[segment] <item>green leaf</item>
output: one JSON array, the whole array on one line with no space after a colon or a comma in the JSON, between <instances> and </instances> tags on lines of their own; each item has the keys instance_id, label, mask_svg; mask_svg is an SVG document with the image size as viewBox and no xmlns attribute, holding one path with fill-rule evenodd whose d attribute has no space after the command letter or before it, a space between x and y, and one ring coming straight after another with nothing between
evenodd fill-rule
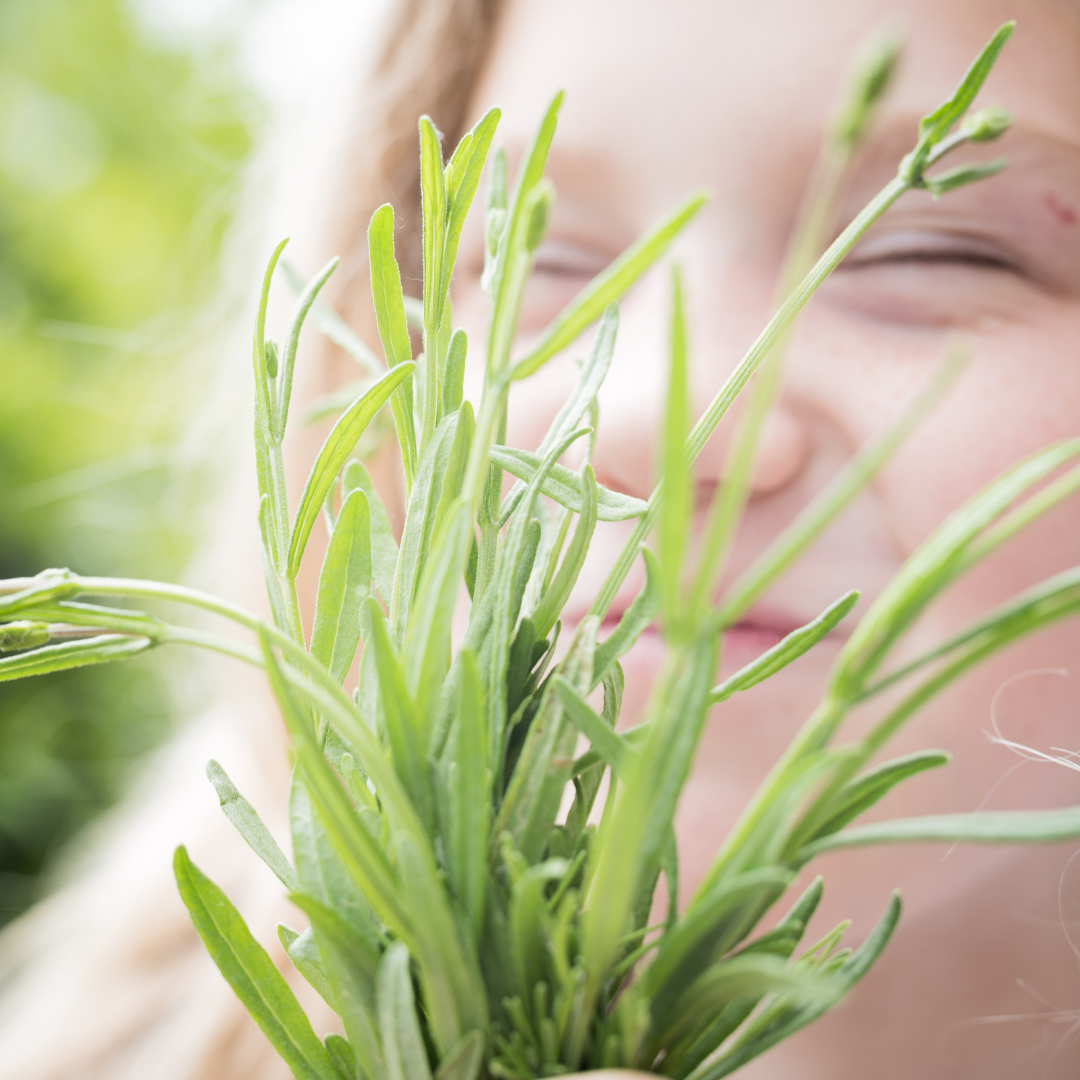
<instances>
[{"instance_id":1,"label":"green leaf","mask_svg":"<svg viewBox=\"0 0 1080 1080\"><path fill-rule=\"evenodd\" d=\"M882 799L895 786L908 778L925 771L945 765L950 761L950 755L943 751L929 750L913 753L884 763L857 777L842 788L827 819L815 830L811 840L833 833L848 824Z\"/></svg>"},{"instance_id":2,"label":"green leaf","mask_svg":"<svg viewBox=\"0 0 1080 1080\"><path fill-rule=\"evenodd\" d=\"M426 562L432 552L432 539L439 508L444 492L443 482L447 477L451 463L462 450L457 437L464 416L471 416L471 411L460 411L444 418L427 444L420 459L408 504L391 604L391 621L397 641L403 640L418 586Z\"/></svg>"},{"instance_id":3,"label":"green leaf","mask_svg":"<svg viewBox=\"0 0 1080 1080\"><path fill-rule=\"evenodd\" d=\"M390 395L412 373L412 365L403 363L390 370L350 407L334 426L321 449L307 481L298 507L289 545L288 572L290 577L295 578L305 546L315 521L318 517L327 494L363 432Z\"/></svg>"},{"instance_id":4,"label":"green leaf","mask_svg":"<svg viewBox=\"0 0 1080 1080\"><path fill-rule=\"evenodd\" d=\"M732 1049L718 1058L704 1064L690 1074L688 1080L719 1080L822 1015L865 975L886 946L899 919L901 908L899 895L894 893L885 915L861 946L831 972L839 991L823 1002L779 1010L766 1016L759 1022L740 1032Z\"/></svg>"},{"instance_id":5,"label":"green leaf","mask_svg":"<svg viewBox=\"0 0 1080 1080\"><path fill-rule=\"evenodd\" d=\"M398 545L386 510L366 467L362 462L353 460L347 464L343 473L342 484L343 499L347 499L352 491L359 489L366 495L369 507L369 522L372 571L372 580L383 599L388 605L392 595L398 557Z\"/></svg>"},{"instance_id":6,"label":"green leaf","mask_svg":"<svg viewBox=\"0 0 1080 1080\"><path fill-rule=\"evenodd\" d=\"M422 229L425 378L423 417L420 444L421 452L434 433L437 424L442 360L439 337L446 294L441 291L442 265L447 219L447 197L441 147L439 135L429 117L423 115L420 119Z\"/></svg>"},{"instance_id":7,"label":"green leaf","mask_svg":"<svg viewBox=\"0 0 1080 1080\"><path fill-rule=\"evenodd\" d=\"M435 1080L478 1080L482 1063L485 1039L480 1031L472 1031L465 1035L444 1057L435 1073Z\"/></svg>"},{"instance_id":8,"label":"green leaf","mask_svg":"<svg viewBox=\"0 0 1080 1080\"><path fill-rule=\"evenodd\" d=\"M323 817L316 811L309 788L302 777L294 775L289 802L290 824L298 884L296 891L301 891L333 912L347 924L351 933L370 956L377 958L379 943L378 922L369 903L348 869L328 831Z\"/></svg>"},{"instance_id":9,"label":"green leaf","mask_svg":"<svg viewBox=\"0 0 1080 1080\"><path fill-rule=\"evenodd\" d=\"M716 704L771 677L804 654L834 629L858 602L860 594L853 589L835 602L814 620L785 636L781 641L712 690L710 694L710 704Z\"/></svg>"},{"instance_id":10,"label":"green leaf","mask_svg":"<svg viewBox=\"0 0 1080 1080\"><path fill-rule=\"evenodd\" d=\"M570 866L565 859L549 859L525 870L512 884L509 911L510 946L517 986L517 993L525 1002L531 999L535 986L543 980L546 967L547 941L547 907L545 892L547 885L562 878Z\"/></svg>"},{"instance_id":11,"label":"green leaf","mask_svg":"<svg viewBox=\"0 0 1080 1080\"><path fill-rule=\"evenodd\" d=\"M561 699L549 689L544 695L508 784L493 835L498 838L505 832L510 834L515 848L530 862L535 862L545 850L570 775L576 729L568 723ZM560 667L561 674L570 685L587 693L592 672L597 620L589 616L579 623L566 657Z\"/></svg>"},{"instance_id":12,"label":"green leaf","mask_svg":"<svg viewBox=\"0 0 1080 1080\"><path fill-rule=\"evenodd\" d=\"M297 789L302 786L304 795L310 797L342 862L380 918L406 939L414 932L399 893L398 884L385 853L361 823L337 775L326 760L316 739L309 717L298 705L281 666L275 657L264 632L261 641L268 677L293 741L297 762L302 772L303 784L294 783L293 798L297 797ZM379 764L376 749L368 746L362 760L377 786L385 807L393 809L399 818L405 818L402 793L394 790L393 780ZM298 872L302 885L306 874L302 849L296 842L297 822L295 811L292 818Z\"/></svg>"},{"instance_id":13,"label":"green leaf","mask_svg":"<svg viewBox=\"0 0 1080 1080\"><path fill-rule=\"evenodd\" d=\"M289 411L293 381L294 368L300 333L309 310L318 294L339 263L339 259L335 257L329 261L304 290L298 300L296 308L288 328L279 378L279 395L272 430L273 436L278 443L283 439Z\"/></svg>"},{"instance_id":14,"label":"green leaf","mask_svg":"<svg viewBox=\"0 0 1080 1080\"><path fill-rule=\"evenodd\" d=\"M282 253L289 241L287 237L279 243L272 254L264 274L256 316L253 346L253 361L256 391L256 447L270 440L274 413L273 389L267 363L265 329L269 293L274 271Z\"/></svg>"},{"instance_id":15,"label":"green leaf","mask_svg":"<svg viewBox=\"0 0 1080 1080\"><path fill-rule=\"evenodd\" d=\"M491 776L487 762L486 711L483 686L474 653L465 646L458 655L461 672L449 767L450 819L445 829L448 869L453 891L466 917L475 942L481 941L488 874L488 854L491 811Z\"/></svg>"},{"instance_id":16,"label":"green leaf","mask_svg":"<svg viewBox=\"0 0 1080 1080\"><path fill-rule=\"evenodd\" d=\"M569 717L616 775L620 775L627 758L634 753L622 737L615 732L588 704L584 697L562 676L558 675L553 678L553 687Z\"/></svg>"},{"instance_id":17,"label":"green leaf","mask_svg":"<svg viewBox=\"0 0 1080 1080\"><path fill-rule=\"evenodd\" d=\"M448 415L460 408L463 398L464 375L467 351L467 337L464 330L458 329L452 333L447 352L445 377L443 389L442 416Z\"/></svg>"},{"instance_id":18,"label":"green leaf","mask_svg":"<svg viewBox=\"0 0 1080 1080\"><path fill-rule=\"evenodd\" d=\"M649 996L654 1023L658 1030L665 1030L673 1018L687 1009L684 993L712 964L747 936L772 904L782 895L795 876L794 871L778 867L767 867L739 874L720 882L703 896L696 897L674 928L662 938L656 957L643 976L643 988Z\"/></svg>"},{"instance_id":19,"label":"green leaf","mask_svg":"<svg viewBox=\"0 0 1080 1080\"><path fill-rule=\"evenodd\" d=\"M371 578L370 514L367 498L362 490L353 490L346 497L332 532L327 553L320 574L310 649L312 655L327 668L339 683L343 683L352 663L360 638L360 604L369 593Z\"/></svg>"},{"instance_id":20,"label":"green leaf","mask_svg":"<svg viewBox=\"0 0 1080 1080\"><path fill-rule=\"evenodd\" d=\"M582 484L580 474L556 463L550 469L541 487L541 492L575 513L580 513L582 504ZM490 461L527 484L535 475L543 460L543 455L496 444L490 448ZM639 517L647 508L647 502L597 485L598 519L604 521L621 521ZM504 501L503 518L514 502L514 492Z\"/></svg>"},{"instance_id":21,"label":"green leaf","mask_svg":"<svg viewBox=\"0 0 1080 1080\"><path fill-rule=\"evenodd\" d=\"M401 942L389 946L382 958L378 974L379 1023L385 1055L386 1069L386 1080L433 1080L418 1020L409 967L409 951Z\"/></svg>"},{"instance_id":22,"label":"green leaf","mask_svg":"<svg viewBox=\"0 0 1080 1080\"><path fill-rule=\"evenodd\" d=\"M359 1071L359 1064L356 1054L349 1042L340 1035L331 1034L326 1036L324 1042L331 1058L339 1072L342 1080L364 1080Z\"/></svg>"},{"instance_id":23,"label":"green leaf","mask_svg":"<svg viewBox=\"0 0 1080 1080\"><path fill-rule=\"evenodd\" d=\"M917 156L923 146L931 148L943 139L971 105L994 65L999 55L1015 29L1015 22L1007 22L998 29L965 74L954 94L936 109L922 118L919 125L919 146L915 152Z\"/></svg>"},{"instance_id":24,"label":"green leaf","mask_svg":"<svg viewBox=\"0 0 1080 1080\"><path fill-rule=\"evenodd\" d=\"M361 365L369 376L377 378L384 373L385 367L351 327L341 318L333 308L320 298L316 298L311 306L309 317L319 331ZM300 274L286 261L282 265L291 286L298 295L304 290L305 283Z\"/></svg>"},{"instance_id":25,"label":"green leaf","mask_svg":"<svg viewBox=\"0 0 1080 1080\"><path fill-rule=\"evenodd\" d=\"M422 822L432 825L434 813L427 748L427 733L424 719L407 687L405 673L390 637L383 614L374 600L369 598L365 603L371 620L371 646L374 650L380 693L379 699L385 721L394 767Z\"/></svg>"},{"instance_id":26,"label":"green leaf","mask_svg":"<svg viewBox=\"0 0 1080 1080\"><path fill-rule=\"evenodd\" d=\"M670 1021L660 1036L654 1037L654 1044L661 1046L677 1040L704 1020L716 1016L732 1002L749 997L759 999L766 994L781 994L800 1003L836 1002L837 987L829 977L811 975L789 967L781 957L749 954L715 964L688 986L670 1013Z\"/></svg>"},{"instance_id":27,"label":"green leaf","mask_svg":"<svg viewBox=\"0 0 1080 1080\"><path fill-rule=\"evenodd\" d=\"M581 507L579 521L570 545L551 584L531 614L537 636L542 638L546 637L559 617L581 572L597 522L598 510L598 491L592 466L586 463L581 476Z\"/></svg>"},{"instance_id":28,"label":"green leaf","mask_svg":"<svg viewBox=\"0 0 1080 1080\"><path fill-rule=\"evenodd\" d=\"M386 204L375 211L369 226L368 241L371 283L376 320L388 368L411 362L412 356L399 270L394 251L394 212L392 206ZM417 451L413 414L412 381L402 384L400 390L393 395L391 402L406 481L406 493L410 489L416 466Z\"/></svg>"},{"instance_id":29,"label":"green leaf","mask_svg":"<svg viewBox=\"0 0 1080 1080\"><path fill-rule=\"evenodd\" d=\"M627 652L658 615L662 605L662 576L655 556L646 548L642 548L641 553L645 564L646 580L641 590L626 610L611 634L597 646L594 662L593 685L597 685L618 659Z\"/></svg>"},{"instance_id":30,"label":"green leaf","mask_svg":"<svg viewBox=\"0 0 1080 1080\"><path fill-rule=\"evenodd\" d=\"M447 297L456 261L460 235L480 182L492 140L501 116L500 109L494 108L486 113L471 131L461 141L446 169L446 185L448 197L448 211L438 295ZM453 411L456 404L445 411Z\"/></svg>"},{"instance_id":31,"label":"green leaf","mask_svg":"<svg viewBox=\"0 0 1080 1080\"><path fill-rule=\"evenodd\" d=\"M662 708L649 723L646 736L614 804L614 811L602 822L590 856L589 904L582 917L582 952L586 976L582 1005L590 1008L620 951L620 939L627 929L634 900L643 884L658 870L662 851L668 837L680 792L684 786L708 711L708 692L717 660L717 635L703 632L690 644L679 648L662 675L663 682L653 694ZM571 1035L570 1046L576 1055L582 1052L585 1035L583 1020Z\"/></svg>"},{"instance_id":32,"label":"green leaf","mask_svg":"<svg viewBox=\"0 0 1080 1080\"><path fill-rule=\"evenodd\" d=\"M564 94L560 90L549 104L536 135L526 150L501 234L495 259L491 290L492 301L487 353L491 376L503 376L517 328L517 317L530 259L525 243L528 220L535 198L535 189L542 179L549 149L554 135Z\"/></svg>"},{"instance_id":33,"label":"green leaf","mask_svg":"<svg viewBox=\"0 0 1080 1080\"><path fill-rule=\"evenodd\" d=\"M665 628L669 633L677 628L682 609L681 580L690 527L692 476L687 466L683 448L689 423L688 347L682 279L677 267L672 268L672 307L670 337L670 373L661 448L661 472L663 479L662 507L657 532L657 551L665 592L664 612Z\"/></svg>"},{"instance_id":34,"label":"green leaf","mask_svg":"<svg viewBox=\"0 0 1080 1080\"><path fill-rule=\"evenodd\" d=\"M608 305L623 295L664 253L671 242L707 201L706 193L696 193L633 245L590 283L554 320L526 356L515 364L512 375L515 380L531 375L550 359L569 345L592 323L598 318Z\"/></svg>"},{"instance_id":35,"label":"green leaf","mask_svg":"<svg viewBox=\"0 0 1080 1080\"><path fill-rule=\"evenodd\" d=\"M332 989L323 968L314 935L310 928L301 933L283 923L279 923L277 927L278 937L288 956L296 968L331 1008L336 1010L337 1006Z\"/></svg>"},{"instance_id":36,"label":"green leaf","mask_svg":"<svg viewBox=\"0 0 1080 1080\"><path fill-rule=\"evenodd\" d=\"M307 1017L268 954L253 937L239 914L222 891L197 869L182 846L177 848L174 860L174 870L181 896L196 929L217 966L268 1039L299 1080L339 1080L324 1046L314 1033Z\"/></svg>"},{"instance_id":37,"label":"green leaf","mask_svg":"<svg viewBox=\"0 0 1080 1080\"><path fill-rule=\"evenodd\" d=\"M997 519L1023 494L1060 466L1080 454L1080 439L1056 443L1020 462L995 479L949 517L907 561L886 587L856 627L836 662L830 691L841 700L858 694L895 642L934 597L969 564L966 555L981 533Z\"/></svg>"},{"instance_id":38,"label":"green leaf","mask_svg":"<svg viewBox=\"0 0 1080 1080\"><path fill-rule=\"evenodd\" d=\"M310 918L321 961L333 995L333 1009L339 1016L365 1077L374 1078L386 1075L378 1029L376 979L380 953L369 948L342 918L335 911L306 895L300 894L292 897L293 902Z\"/></svg>"},{"instance_id":39,"label":"green leaf","mask_svg":"<svg viewBox=\"0 0 1080 1080\"><path fill-rule=\"evenodd\" d=\"M224 770L215 760L210 760L206 767L206 775L216 789L222 809L247 843L275 874L285 887L291 891L298 891L299 883L295 871L251 804L241 795Z\"/></svg>"},{"instance_id":40,"label":"green leaf","mask_svg":"<svg viewBox=\"0 0 1080 1080\"><path fill-rule=\"evenodd\" d=\"M523 493L525 485L535 473L535 469L551 448L576 429L593 405L609 369L613 353L618 325L618 306L612 302L605 310L600 322L593 347L579 374L573 389L549 427L535 455L496 445L491 448L496 455L507 451L517 458L517 462L500 462L501 466L520 479L502 503L501 518L507 519ZM573 500L572 510L578 512L580 504L580 478L574 473L557 464L554 469L567 485L567 500ZM600 487L600 520L610 520L606 515L616 511L607 502L611 497L620 501L628 498ZM544 493L568 506L566 502L545 489ZM519 475L518 468L528 470L528 476Z\"/></svg>"},{"instance_id":41,"label":"green leaf","mask_svg":"<svg viewBox=\"0 0 1080 1080\"><path fill-rule=\"evenodd\" d=\"M423 726L422 737L426 745L444 679L450 666L451 654L451 628L455 606L473 534L471 507L465 500L455 499L443 528L435 531L435 549L426 566L418 588L404 643L404 656L406 684L416 703L416 708Z\"/></svg>"},{"instance_id":42,"label":"green leaf","mask_svg":"<svg viewBox=\"0 0 1080 1080\"><path fill-rule=\"evenodd\" d=\"M990 162L962 165L935 175L925 177L924 182L926 188L933 196L937 197L957 189L993 176L1005 169L1008 161L1000 158Z\"/></svg>"},{"instance_id":43,"label":"green leaf","mask_svg":"<svg viewBox=\"0 0 1080 1080\"><path fill-rule=\"evenodd\" d=\"M1020 811L984 812L927 816L874 823L845 829L807 844L799 853L800 860L805 861L829 850L874 844L893 843L1051 843L1080 837L1080 806L1044 811Z\"/></svg>"},{"instance_id":44,"label":"green leaf","mask_svg":"<svg viewBox=\"0 0 1080 1080\"><path fill-rule=\"evenodd\" d=\"M0 658L0 682L116 660L128 659L151 648L155 643L147 638L115 635L101 635L96 637L73 640L47 646L11 656Z\"/></svg>"},{"instance_id":45,"label":"green leaf","mask_svg":"<svg viewBox=\"0 0 1080 1080\"><path fill-rule=\"evenodd\" d=\"M459 922L452 910L442 874L436 864L426 836L418 831L401 830L394 838L395 850L402 888L417 926L424 928L410 947L419 967L424 1006L437 1053L446 1053L468 1030L487 1030L489 1019L487 995L476 955L463 942Z\"/></svg>"}]
</instances>

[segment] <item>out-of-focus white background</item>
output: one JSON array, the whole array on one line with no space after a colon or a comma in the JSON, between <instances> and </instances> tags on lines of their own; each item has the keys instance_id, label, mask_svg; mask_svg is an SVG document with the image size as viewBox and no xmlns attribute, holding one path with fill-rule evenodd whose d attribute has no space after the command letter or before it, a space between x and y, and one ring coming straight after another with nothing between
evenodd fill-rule
<instances>
[{"instance_id":1,"label":"out-of-focus white background","mask_svg":"<svg viewBox=\"0 0 1080 1080\"><path fill-rule=\"evenodd\" d=\"M221 471L214 447L247 419L235 404L246 391L248 310L259 263L277 238L291 234L300 253L329 149L350 113L363 107L359 82L391 0L0 0L0 577L27 575L48 566L69 565L81 572L179 579L212 526L205 514ZM145 756L174 730L178 713L160 667L143 662L0 685L0 925L41 895L51 868L79 831L132 783Z\"/></svg>"}]
</instances>

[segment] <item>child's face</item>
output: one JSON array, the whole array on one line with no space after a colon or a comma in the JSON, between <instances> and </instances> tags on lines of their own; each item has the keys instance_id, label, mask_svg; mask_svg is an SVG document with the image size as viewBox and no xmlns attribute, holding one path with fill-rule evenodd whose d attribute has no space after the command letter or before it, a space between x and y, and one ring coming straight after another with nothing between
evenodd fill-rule
<instances>
[{"instance_id":1,"label":"child's face","mask_svg":"<svg viewBox=\"0 0 1080 1080\"><path fill-rule=\"evenodd\" d=\"M863 591L862 611L909 554L950 511L1015 460L1080 429L1080 5L1049 0L817 0L758 0L753 4L702 0L517 0L509 14L474 105L504 108L500 138L514 162L555 88L568 90L548 170L558 190L557 209L525 303L524 333L539 329L599 270L690 190L708 185L715 196L673 252L685 270L692 312L696 412L703 409L767 319L792 221L848 59L866 34L893 16L910 42L898 78L840 212L845 221L890 177L913 140L917 118L947 95L995 27L1014 16L1020 25L979 101L1005 105L1018 119L1014 132L979 156L1008 155L1006 173L935 203L924 193L909 194L889 213L803 315L789 351L785 388L765 436L756 484L730 568L740 571L859 448L892 425L959 338L971 357L959 383L858 502L725 641L724 667L734 668L854 586ZM859 938L899 884L909 905L899 940L851 1007L804 1038L799 1077L846 1077L873 1050L876 1077L1018 1076L1018 1046L1039 1043L1037 1023L947 1030L950 1024L980 1016L1048 1011L1016 985L1018 977L1063 1008L1080 1000L1080 979L1057 917L1056 888L1071 847L1032 850L903 849L838 856L822 863L834 916L854 915ZM1040 748L1080 749L1076 691L1066 678L1036 673L1006 686L1019 673L1070 666L1080 645L1077 626L1064 626L1013 649L965 680L918 719L894 749L941 747L956 755L948 769L911 782L885 805L889 815L1008 806L1058 805L1079 800L1080 776L1056 766L1025 765L986 740L993 697L1006 736ZM820 694L840 641L829 641L779 678L717 709L680 810L684 898L693 888L735 815ZM644 499L653 482L666 375L667 278L656 272L626 298L612 372L602 395L595 465L599 481ZM911 636L918 651L1015 592L1079 560L1080 501L1049 516L947 594ZM519 390L512 400L509 442L534 448L573 380L575 367L567 355ZM456 309L478 353L484 336L479 223L455 285ZM571 608L583 613L628 530L603 527ZM656 666L659 644L647 636L627 659L628 711L643 697ZM724 429L698 460L699 513L703 515L722 471ZM1080 874L1063 880L1065 901L1080 896ZM1065 1046L1058 1058L1075 1066L1080 1049ZM630 580L613 616L640 584Z\"/></svg>"}]
</instances>

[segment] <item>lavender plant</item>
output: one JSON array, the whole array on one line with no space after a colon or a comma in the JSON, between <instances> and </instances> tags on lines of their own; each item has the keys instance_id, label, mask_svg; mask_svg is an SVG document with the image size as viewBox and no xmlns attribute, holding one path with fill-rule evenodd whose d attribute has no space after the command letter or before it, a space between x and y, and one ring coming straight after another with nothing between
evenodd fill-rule
<instances>
[{"instance_id":1,"label":"lavender plant","mask_svg":"<svg viewBox=\"0 0 1080 1080\"><path fill-rule=\"evenodd\" d=\"M518 305L554 199L543 170L562 98L553 100L509 193L502 153L490 162L485 283L492 304L478 409L462 397L466 334L453 328L449 291L462 225L477 192L499 116L490 111L443 162L436 129L420 119L423 208L422 356L414 359L388 205L376 211L368 232L373 303L385 357L333 426L291 515L282 453L301 326L310 312L371 369L371 357L317 297L333 262L304 289L282 347L265 338L265 308L281 244L266 271L253 344L260 524L272 624L219 599L171 584L83 577L63 569L0 585L0 680L128 658L169 642L213 649L264 669L292 738L291 862L218 764L207 766L225 813L290 894L309 927L277 929L290 960L339 1016L345 1033L319 1040L284 978L226 897L179 848L174 865L181 895L215 963L300 1080L518 1080L604 1066L626 1066L693 1080L718 1080L825 1012L853 987L884 949L901 911L897 895L858 949L841 948L842 926L806 948L802 936L823 892L818 878L771 927L760 926L806 864L822 852L852 845L905 841L1029 842L1080 836L1080 809L939 816L861 825L854 822L900 782L948 760L934 749L874 764L892 735L925 703L987 654L1080 609L1080 569L1046 581L900 669L887 669L892 649L939 592L1080 484L1080 440L1054 445L1015 466L962 507L912 556L859 622L838 658L820 703L744 812L694 896L680 905L673 814L711 708L776 673L814 646L856 606L854 591L717 686L720 637L848 504L943 388L943 377L881 442L867 449L716 601L714 597L791 323L818 286L901 194L916 187L940 194L995 172L1001 161L927 173L956 146L996 138L1009 124L1001 110L966 113L1012 29L1001 28L947 101L921 121L916 145L891 182L817 259L843 164L861 137L896 55L881 48L860 67L847 107L836 120L801 222L778 311L701 418L690 427L683 286L673 273L670 374L662 443L662 482L647 503L599 486L588 460L575 472L558 462L572 444L592 445L596 397L616 348L617 300L659 257L705 201L696 194L607 268L520 357L513 352ZM575 387L535 453L504 445L508 393L600 321ZM693 461L755 371L759 373L696 560L688 555ZM637 522L590 611L559 649L560 617L600 519ZM399 541L356 447L362 434L386 406L395 426L408 509ZM618 731L624 683L619 658L658 619L667 652L640 725ZM211 612L251 631L252 644L107 602L111 598L165 601ZM308 642L295 583L309 538L321 516L331 527ZM865 736L839 741L852 707L899 685L908 689ZM644 560L645 585L606 638L597 635L618 588L637 559ZM470 596L467 630L455 641L450 623L464 583ZM648 925L661 876L667 888L666 917ZM358 686L344 688L361 642ZM518 480L504 496L504 472Z\"/></svg>"}]
</instances>

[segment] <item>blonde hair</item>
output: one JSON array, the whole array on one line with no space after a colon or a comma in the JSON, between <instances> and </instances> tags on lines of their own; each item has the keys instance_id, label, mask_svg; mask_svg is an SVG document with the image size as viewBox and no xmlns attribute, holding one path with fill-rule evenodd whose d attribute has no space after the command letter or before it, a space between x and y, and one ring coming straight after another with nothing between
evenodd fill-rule
<instances>
[{"instance_id":1,"label":"blonde hair","mask_svg":"<svg viewBox=\"0 0 1080 1080\"><path fill-rule=\"evenodd\" d=\"M224 819L202 774L207 756L229 760L235 780L279 836L287 831L287 763L278 738L243 738L254 726L265 733L273 707L256 677L230 671L231 694L186 731L151 765L138 788L73 856L66 883L0 937L0 1080L276 1080L290 1076L215 968L190 925L172 882L170 856L173 844L183 842L236 902L263 943L269 945L270 926L292 913L256 858L247 852ZM394 10L350 131L341 134L341 166L324 197L327 239L345 255L335 298L345 314L361 327L367 326L366 225L375 206L391 200L404 224L398 247L405 277L419 278L419 181L416 142L416 117L428 112L452 146L461 133L477 77L493 39L500 0L401 0ZM324 1004L294 973L275 941L274 955L308 1009L317 1030L333 1029L336 1022Z\"/></svg>"}]
</instances>

